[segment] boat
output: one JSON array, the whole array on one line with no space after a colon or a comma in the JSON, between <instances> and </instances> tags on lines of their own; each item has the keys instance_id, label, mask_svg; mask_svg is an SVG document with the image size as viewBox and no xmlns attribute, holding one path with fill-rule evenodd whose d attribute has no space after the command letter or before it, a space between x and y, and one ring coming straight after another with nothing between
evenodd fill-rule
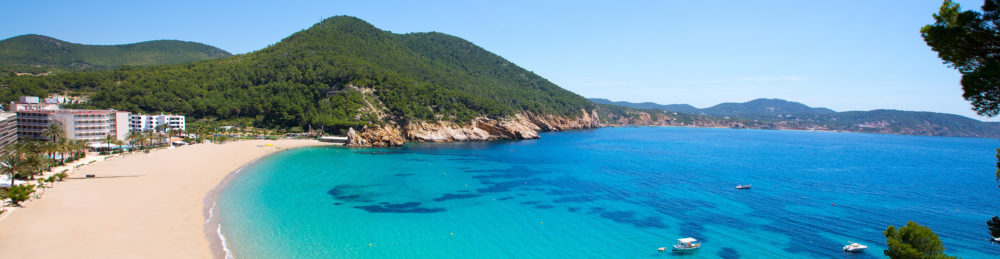
<instances>
[{"instance_id":1,"label":"boat","mask_svg":"<svg viewBox=\"0 0 1000 259\"><path fill-rule=\"evenodd\" d=\"M868 247L864 245L862 245L858 243L848 242L851 244L844 246L843 250L846 252L864 252Z\"/></svg>"},{"instance_id":2,"label":"boat","mask_svg":"<svg viewBox=\"0 0 1000 259\"><path fill-rule=\"evenodd\" d=\"M701 247L701 243L694 238L689 237L685 238L678 239L678 244L673 245L673 252L685 252L696 251Z\"/></svg>"},{"instance_id":3,"label":"boat","mask_svg":"<svg viewBox=\"0 0 1000 259\"><path fill-rule=\"evenodd\" d=\"M995 237L991 238L992 241L996 242L1000 242L1000 237Z\"/></svg>"},{"instance_id":4,"label":"boat","mask_svg":"<svg viewBox=\"0 0 1000 259\"><path fill-rule=\"evenodd\" d=\"M738 185L737 184L736 189L750 189L752 185L753 184L749 184L747 185Z\"/></svg>"}]
</instances>

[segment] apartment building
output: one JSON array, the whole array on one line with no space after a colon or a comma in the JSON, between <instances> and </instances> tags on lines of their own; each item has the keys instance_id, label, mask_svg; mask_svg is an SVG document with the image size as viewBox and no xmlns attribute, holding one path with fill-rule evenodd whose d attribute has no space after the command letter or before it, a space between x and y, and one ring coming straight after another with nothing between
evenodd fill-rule
<instances>
[{"instance_id":1,"label":"apartment building","mask_svg":"<svg viewBox=\"0 0 1000 259\"><path fill-rule=\"evenodd\" d=\"M16 113L4 112L0 112L0 150L1 150L8 145L17 141L17 128Z\"/></svg>"},{"instance_id":2,"label":"apartment building","mask_svg":"<svg viewBox=\"0 0 1000 259\"><path fill-rule=\"evenodd\" d=\"M27 110L17 111L17 134L20 139L46 139L43 133L50 123L59 123L64 128L66 139L77 140L85 140L91 143L98 143L104 141L109 134L119 140L124 140L130 130L130 112L111 110L93 110L59 109L57 110Z\"/></svg>"},{"instance_id":3,"label":"apartment building","mask_svg":"<svg viewBox=\"0 0 1000 259\"><path fill-rule=\"evenodd\" d=\"M164 114L156 115L148 115L136 114L131 116L131 124L130 129L134 131L155 131L158 125L166 125L166 131L182 131L186 130L185 120L185 116L181 115Z\"/></svg>"}]
</instances>

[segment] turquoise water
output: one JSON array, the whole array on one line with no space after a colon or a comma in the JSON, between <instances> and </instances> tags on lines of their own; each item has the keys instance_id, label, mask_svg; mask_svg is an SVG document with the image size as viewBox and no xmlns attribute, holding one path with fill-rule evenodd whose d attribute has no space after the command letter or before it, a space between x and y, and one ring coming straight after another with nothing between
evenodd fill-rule
<instances>
[{"instance_id":1,"label":"turquoise water","mask_svg":"<svg viewBox=\"0 0 1000 259\"><path fill-rule=\"evenodd\" d=\"M614 258L674 257L674 253L658 253L655 248L673 245L677 238L692 236L704 242L703 248L685 258L880 258L886 242L882 233L889 224L900 226L911 220L930 227L942 238L949 254L970 258L1000 258L1000 246L987 241L986 219L1000 213L1000 191L995 180L995 151L1000 141L989 139L926 137L841 133L687 128L605 128L593 130L543 134L539 140L470 143L412 144L398 148L301 148L278 153L246 167L220 194L216 210L229 246L237 258ZM870 245L867 254L847 255L840 250L849 240ZM734 190L735 184L753 184L753 190Z\"/></svg>"}]
</instances>

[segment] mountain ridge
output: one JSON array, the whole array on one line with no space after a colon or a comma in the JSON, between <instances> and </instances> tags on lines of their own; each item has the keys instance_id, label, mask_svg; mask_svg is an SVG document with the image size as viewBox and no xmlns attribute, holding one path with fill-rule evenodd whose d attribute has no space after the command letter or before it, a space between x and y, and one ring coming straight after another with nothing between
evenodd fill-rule
<instances>
[{"instance_id":1,"label":"mountain ridge","mask_svg":"<svg viewBox=\"0 0 1000 259\"><path fill-rule=\"evenodd\" d=\"M777 99L760 98L743 103L724 103L707 108L688 111L686 113L737 120L740 127L774 129L821 130L875 133L940 136L985 137L1000 137L1000 123L984 122L956 114L918 111L907 111L887 109L879 109L868 111L850 111L838 112L824 108L814 108L800 103ZM669 110L669 107L685 107L685 105L665 105L645 103L615 102L606 99L590 98L596 103L621 105L634 108L652 107L659 111L681 112Z\"/></svg>"},{"instance_id":2,"label":"mountain ridge","mask_svg":"<svg viewBox=\"0 0 1000 259\"><path fill-rule=\"evenodd\" d=\"M23 70L31 72L55 70L81 71L111 69L123 66L138 66L186 63L190 62L232 56L229 52L203 43L175 40L153 40L127 44L105 45L91 45L68 42L51 37L37 34L26 34L13 37L0 41L0 67L17 72Z\"/></svg>"}]
</instances>

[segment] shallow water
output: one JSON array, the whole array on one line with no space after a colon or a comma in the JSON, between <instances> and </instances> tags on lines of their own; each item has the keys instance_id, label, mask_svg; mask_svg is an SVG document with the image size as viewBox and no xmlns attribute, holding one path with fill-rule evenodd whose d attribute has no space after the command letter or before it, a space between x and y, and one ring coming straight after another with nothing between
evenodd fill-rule
<instances>
[{"instance_id":1,"label":"shallow water","mask_svg":"<svg viewBox=\"0 0 1000 259\"><path fill-rule=\"evenodd\" d=\"M882 233L889 224L899 226L910 220L928 226L942 238L949 254L969 258L1000 258L1000 245L988 242L985 221L1000 213L1000 190L995 179L995 150L1000 143L993 139L925 137L844 133L686 128L605 128L593 130L543 134L539 140L408 145L404 147L359 149L323 147L295 149L264 158L244 170L220 193L217 210L225 236L237 258L525 258L561 257L618 258L671 257L675 254L657 252L655 248L673 245L677 238L692 236L704 242L702 249L683 258L857 258L882 257L885 239ZM870 245L868 253L849 255L840 250L849 240ZM752 190L734 190L736 184L753 184Z\"/></svg>"}]
</instances>

